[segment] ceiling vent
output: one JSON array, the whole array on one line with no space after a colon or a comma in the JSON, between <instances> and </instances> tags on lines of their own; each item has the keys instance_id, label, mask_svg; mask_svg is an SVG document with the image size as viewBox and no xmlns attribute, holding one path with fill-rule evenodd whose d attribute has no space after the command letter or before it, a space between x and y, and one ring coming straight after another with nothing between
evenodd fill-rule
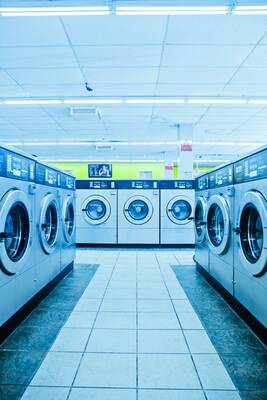
<instances>
[{"instance_id":1,"label":"ceiling vent","mask_svg":"<svg viewBox=\"0 0 267 400\"><path fill-rule=\"evenodd\" d=\"M100 114L99 110L95 107L71 107L70 110L70 115L73 116L81 116L96 117L100 119Z\"/></svg>"},{"instance_id":2,"label":"ceiling vent","mask_svg":"<svg viewBox=\"0 0 267 400\"><path fill-rule=\"evenodd\" d=\"M113 150L113 146L110 144L106 143L106 144L104 143L102 144L97 144L96 146L96 150L99 151L109 151Z\"/></svg>"}]
</instances>

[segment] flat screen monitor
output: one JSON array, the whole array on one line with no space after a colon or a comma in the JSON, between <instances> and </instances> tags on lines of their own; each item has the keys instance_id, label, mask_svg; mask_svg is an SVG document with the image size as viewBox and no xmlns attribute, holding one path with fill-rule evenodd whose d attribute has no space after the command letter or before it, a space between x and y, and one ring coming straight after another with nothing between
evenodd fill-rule
<instances>
[{"instance_id":1,"label":"flat screen monitor","mask_svg":"<svg viewBox=\"0 0 267 400\"><path fill-rule=\"evenodd\" d=\"M91 178L106 178L104 179L112 178L112 165L110 164L88 164L88 177Z\"/></svg>"}]
</instances>

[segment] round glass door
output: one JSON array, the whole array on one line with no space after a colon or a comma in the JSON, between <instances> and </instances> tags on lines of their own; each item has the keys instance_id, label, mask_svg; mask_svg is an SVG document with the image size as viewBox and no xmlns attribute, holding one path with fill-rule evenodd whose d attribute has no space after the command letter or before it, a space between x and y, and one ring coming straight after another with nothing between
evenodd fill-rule
<instances>
[{"instance_id":1,"label":"round glass door","mask_svg":"<svg viewBox=\"0 0 267 400\"><path fill-rule=\"evenodd\" d=\"M74 233L75 229L75 216L74 205L74 201L72 196L68 196L65 200L63 204L63 233L64 237L67 242L70 242Z\"/></svg>"},{"instance_id":2,"label":"round glass door","mask_svg":"<svg viewBox=\"0 0 267 400\"><path fill-rule=\"evenodd\" d=\"M213 253L217 255L221 255L225 254L228 250L229 246L231 233L230 210L228 203L224 196L220 194L211 196L207 204L207 230L208 244L210 249Z\"/></svg>"},{"instance_id":3,"label":"round glass door","mask_svg":"<svg viewBox=\"0 0 267 400\"><path fill-rule=\"evenodd\" d=\"M134 224L143 224L149 221L153 214L153 208L151 202L147 199L143 197L137 197L137 196L128 200L125 205L124 209L124 213L128 221Z\"/></svg>"},{"instance_id":4,"label":"round glass door","mask_svg":"<svg viewBox=\"0 0 267 400\"><path fill-rule=\"evenodd\" d=\"M29 224L29 216L27 211L23 203L18 202L13 205L10 209L7 216L5 226L4 232L5 242L5 246L8 257L14 262L19 261L23 256L27 247L29 239L29 233L30 229Z\"/></svg>"},{"instance_id":5,"label":"round glass door","mask_svg":"<svg viewBox=\"0 0 267 400\"><path fill-rule=\"evenodd\" d=\"M86 221L92 225L98 225L103 223L107 221L109 217L111 212L111 208L109 203L105 198L101 196L95 195L96 196L91 196L84 201L82 208L83 214Z\"/></svg>"},{"instance_id":6,"label":"round glass door","mask_svg":"<svg viewBox=\"0 0 267 400\"><path fill-rule=\"evenodd\" d=\"M237 229L235 229L238 236L239 245L240 263L242 263L244 268L251 274L255 276L261 276L267 272L267 202L260 192L256 191L249 191L242 196L237 216Z\"/></svg>"},{"instance_id":7,"label":"round glass door","mask_svg":"<svg viewBox=\"0 0 267 400\"><path fill-rule=\"evenodd\" d=\"M206 207L206 201L201 197L199 197L196 202L195 211L194 222L195 220L195 232L196 240L199 244L200 243L204 242L205 238L205 234L206 228L205 229L206 223L205 219Z\"/></svg>"},{"instance_id":8,"label":"round glass door","mask_svg":"<svg viewBox=\"0 0 267 400\"><path fill-rule=\"evenodd\" d=\"M207 217L208 234L211 242L215 247L217 247L222 243L224 235L224 220L222 212L220 208L217 204L213 204L209 209Z\"/></svg>"},{"instance_id":9,"label":"round glass door","mask_svg":"<svg viewBox=\"0 0 267 400\"><path fill-rule=\"evenodd\" d=\"M188 218L189 218L192 212L192 207L188 200L180 198L175 198L170 201L167 206L167 214L170 220L173 222L177 224L185 224L189 222Z\"/></svg>"},{"instance_id":10,"label":"round glass door","mask_svg":"<svg viewBox=\"0 0 267 400\"><path fill-rule=\"evenodd\" d=\"M30 253L29 249L30 249L32 226L32 211L29 202L25 193L20 190L11 190L5 194L0 202L0 269L2 269L4 273L11 275L17 273L25 266L28 261L28 257Z\"/></svg>"},{"instance_id":11,"label":"round glass door","mask_svg":"<svg viewBox=\"0 0 267 400\"><path fill-rule=\"evenodd\" d=\"M43 200L41 211L40 223L41 233L41 243L44 251L48 254L52 253L56 247L58 234L59 224L59 215L58 204L55 195L49 193Z\"/></svg>"},{"instance_id":12,"label":"round glass door","mask_svg":"<svg viewBox=\"0 0 267 400\"><path fill-rule=\"evenodd\" d=\"M262 220L258 211L252 204L248 204L243 210L241 215L240 222L240 240L243 252L247 260L251 263L256 263L259 259L261 255L263 248L263 227Z\"/></svg>"}]
</instances>

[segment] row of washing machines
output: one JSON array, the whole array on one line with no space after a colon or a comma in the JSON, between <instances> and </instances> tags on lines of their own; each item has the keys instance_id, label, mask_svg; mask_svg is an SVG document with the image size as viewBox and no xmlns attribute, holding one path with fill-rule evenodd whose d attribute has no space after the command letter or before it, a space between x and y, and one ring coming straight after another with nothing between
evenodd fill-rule
<instances>
[{"instance_id":1,"label":"row of washing machines","mask_svg":"<svg viewBox=\"0 0 267 400\"><path fill-rule=\"evenodd\" d=\"M193 217L194 211L194 181L170 180L155 181L150 180L76 180L76 186L77 244L110 244L135 245L150 244L155 245L160 244L195 245Z\"/></svg>"},{"instance_id":2,"label":"row of washing machines","mask_svg":"<svg viewBox=\"0 0 267 400\"><path fill-rule=\"evenodd\" d=\"M195 231L196 237L196 250L195 257L197 264L201 266L253 315L266 329L267 325L267 305L266 301L267 295L267 147L224 167L214 170L210 173L200 176L196 181Z\"/></svg>"},{"instance_id":3,"label":"row of washing machines","mask_svg":"<svg viewBox=\"0 0 267 400\"><path fill-rule=\"evenodd\" d=\"M40 291L72 265L75 257L75 178L39 162L35 159L8 147L0 147L0 300L0 328L18 311Z\"/></svg>"}]
</instances>

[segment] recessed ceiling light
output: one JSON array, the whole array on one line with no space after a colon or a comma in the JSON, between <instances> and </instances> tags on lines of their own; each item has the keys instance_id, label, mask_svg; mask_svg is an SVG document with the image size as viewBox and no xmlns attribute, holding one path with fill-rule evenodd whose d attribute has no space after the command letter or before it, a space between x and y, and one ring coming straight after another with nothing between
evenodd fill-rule
<instances>
[{"instance_id":1,"label":"recessed ceiling light","mask_svg":"<svg viewBox=\"0 0 267 400\"><path fill-rule=\"evenodd\" d=\"M91 16L98 15L108 15L111 13L108 7L25 7L23 8L13 7L11 8L0 8L0 16L7 17L22 17L45 16L72 16L93 15Z\"/></svg>"},{"instance_id":2,"label":"recessed ceiling light","mask_svg":"<svg viewBox=\"0 0 267 400\"><path fill-rule=\"evenodd\" d=\"M247 100L243 99L188 99L188 103L191 104L234 104L246 104L247 102Z\"/></svg>"},{"instance_id":3,"label":"recessed ceiling light","mask_svg":"<svg viewBox=\"0 0 267 400\"><path fill-rule=\"evenodd\" d=\"M153 98L149 99L127 99L126 98L125 103L130 104L181 104L185 103L185 100L183 99L164 99Z\"/></svg>"},{"instance_id":4,"label":"recessed ceiling light","mask_svg":"<svg viewBox=\"0 0 267 400\"><path fill-rule=\"evenodd\" d=\"M196 7L159 7L155 6L147 7L141 7L135 6L137 7L116 7L116 14L119 15L212 15L217 14L222 15L228 13L228 7L224 6Z\"/></svg>"},{"instance_id":5,"label":"recessed ceiling light","mask_svg":"<svg viewBox=\"0 0 267 400\"><path fill-rule=\"evenodd\" d=\"M48 104L53 105L60 104L62 103L61 100L48 100L28 99L30 100L24 99L26 100L4 100L3 103L7 105L50 105Z\"/></svg>"},{"instance_id":6,"label":"recessed ceiling light","mask_svg":"<svg viewBox=\"0 0 267 400\"><path fill-rule=\"evenodd\" d=\"M123 103L123 100L121 99L71 99L67 100L63 100L63 103L66 104L119 104Z\"/></svg>"}]
</instances>

